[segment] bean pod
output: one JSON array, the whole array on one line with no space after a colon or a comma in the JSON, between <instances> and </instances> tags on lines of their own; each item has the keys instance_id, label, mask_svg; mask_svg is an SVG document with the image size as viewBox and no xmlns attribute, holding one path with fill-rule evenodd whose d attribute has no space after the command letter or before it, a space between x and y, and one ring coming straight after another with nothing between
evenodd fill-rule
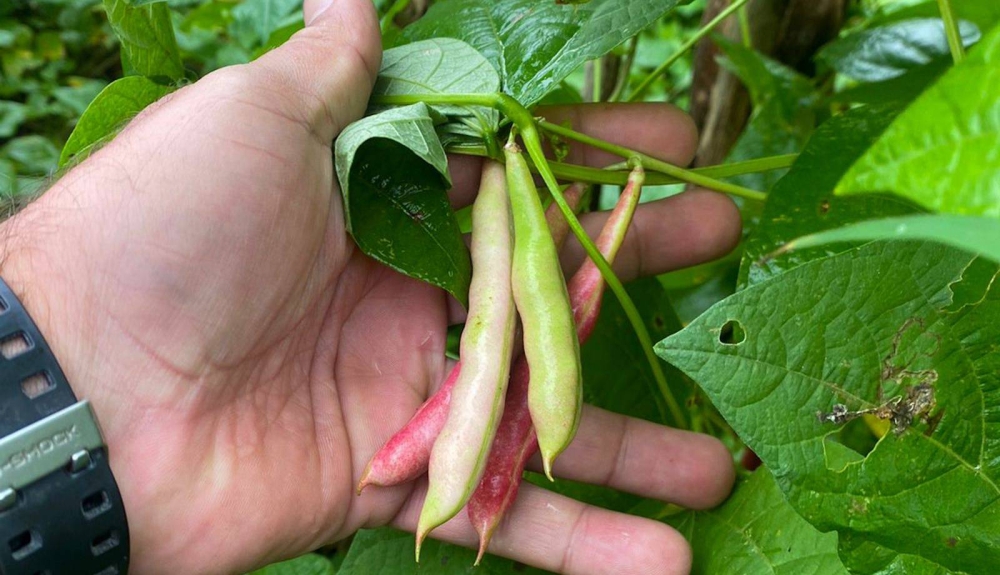
<instances>
[{"instance_id":1,"label":"bean pod","mask_svg":"<svg viewBox=\"0 0 1000 575\"><path fill-rule=\"evenodd\" d=\"M370 460L363 473L357 488L359 495L366 486L393 486L413 480L427 471L431 450L446 420L451 400L451 393L461 369L461 360L455 365L437 391L427 399L405 426L388 440ZM557 205L551 204L546 212L546 219L555 245L559 248L564 244L569 232L568 225ZM570 185L564 192L564 196L571 208L577 209L585 188L583 184Z\"/></svg>"},{"instance_id":2,"label":"bean pod","mask_svg":"<svg viewBox=\"0 0 1000 575\"><path fill-rule=\"evenodd\" d=\"M418 523L417 534L417 560L422 541L430 531L457 514L466 503L479 482L503 409L511 362L517 318L514 302L511 273L514 244L511 223L511 209L504 166L495 162L488 162L483 171L481 186L472 211L473 226L471 251L474 273L470 287L469 312L460 345L462 368L453 388L446 422L433 446L428 469L428 490Z\"/></svg>"},{"instance_id":3,"label":"bean pod","mask_svg":"<svg viewBox=\"0 0 1000 575\"><path fill-rule=\"evenodd\" d=\"M531 380L529 388L529 407L536 432L546 474L551 479L551 463L570 443L578 427L582 401L582 384L579 349L567 288L561 269L557 250L548 229L543 209L527 164L518 146L512 141L505 146L506 170L514 223L513 286L514 297L523 327L524 355L531 369Z\"/></svg>"},{"instance_id":4,"label":"bean pod","mask_svg":"<svg viewBox=\"0 0 1000 575\"><path fill-rule=\"evenodd\" d=\"M512 371L504 413L482 479L467 506L468 515L481 540L476 565L480 562L488 547L492 534L516 498L525 466L537 450L538 445L532 425L528 402L528 392L530 373L527 363L523 357L516 361ZM605 284L596 267L588 259L573 276L568 287L580 344L584 343L592 331L600 310ZM645 172L638 166L632 173L624 190L597 240L596 244L609 263L613 263L630 225L640 196Z\"/></svg>"}]
</instances>

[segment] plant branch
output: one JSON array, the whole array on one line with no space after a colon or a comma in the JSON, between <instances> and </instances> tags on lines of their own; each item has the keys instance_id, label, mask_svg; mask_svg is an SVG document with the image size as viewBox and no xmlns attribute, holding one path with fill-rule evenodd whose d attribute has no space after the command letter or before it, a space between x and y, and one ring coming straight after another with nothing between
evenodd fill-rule
<instances>
[{"instance_id":1,"label":"plant branch","mask_svg":"<svg viewBox=\"0 0 1000 575\"><path fill-rule=\"evenodd\" d=\"M638 100L653 82L665 72L675 62L700 40L725 19L746 4L749 0L733 0L729 6L699 30L689 39L672 55L655 69L651 74L644 79L636 89L625 101L632 102ZM946 3L949 0L938 0Z\"/></svg>"},{"instance_id":2,"label":"plant branch","mask_svg":"<svg viewBox=\"0 0 1000 575\"><path fill-rule=\"evenodd\" d=\"M693 171L678 167L663 161L621 146L607 142L550 122L539 120L537 125L546 131L568 139L574 140L617 155L626 159L636 157L640 159L644 168L664 173L685 182L755 201L763 201L767 198L765 193L715 179Z\"/></svg>"},{"instance_id":3,"label":"plant branch","mask_svg":"<svg viewBox=\"0 0 1000 575\"><path fill-rule=\"evenodd\" d=\"M939 9L941 13L948 42L952 57L955 64L960 63L964 57L964 48L956 17L950 0L938 0Z\"/></svg>"},{"instance_id":4,"label":"plant branch","mask_svg":"<svg viewBox=\"0 0 1000 575\"><path fill-rule=\"evenodd\" d=\"M384 33L392 23L395 17L409 6L411 0L396 0L389 8L381 20L380 27L383 32Z\"/></svg>"},{"instance_id":5,"label":"plant branch","mask_svg":"<svg viewBox=\"0 0 1000 575\"><path fill-rule=\"evenodd\" d=\"M623 63L615 86L611 94L607 100L611 102L618 102L629 80L631 70L634 63L639 37L638 35L631 38L627 54Z\"/></svg>"}]
</instances>

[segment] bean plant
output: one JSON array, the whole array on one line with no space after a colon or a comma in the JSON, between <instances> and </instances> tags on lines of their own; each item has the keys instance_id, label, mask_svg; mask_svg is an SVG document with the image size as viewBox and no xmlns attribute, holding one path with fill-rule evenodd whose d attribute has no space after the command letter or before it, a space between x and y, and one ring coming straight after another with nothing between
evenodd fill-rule
<instances>
[{"instance_id":1,"label":"bean plant","mask_svg":"<svg viewBox=\"0 0 1000 575\"><path fill-rule=\"evenodd\" d=\"M567 291L560 273L553 297L592 308L562 330L568 371L582 367L582 390L564 388L568 422L578 396L605 409L722 437L741 470L735 491L720 508L701 512L526 472L526 480L597 505L665 521L691 541L695 573L987 574L1000 569L1000 239L1000 5L993 0L866 0L849 3L844 30L796 69L753 49L747 0L734 0L715 18L693 26L703 1L690 6L676 0L436 0L417 18L409 1L375 1L382 17L384 56L365 117L347 127L331 146L349 232L364 254L404 274L438 287L468 307L476 270L463 234L487 227L485 213L451 209L448 156L484 156L501 190L503 163L534 172L511 193L513 234L533 237L517 207L536 194L552 230L572 234L590 257L588 276ZM79 117L59 156L60 167L71 166L115 134L133 115L207 70L190 65L193 53L213 67L250 59L287 39L300 26L293 2L250 0L237 4L104 0L109 26L119 38L122 77L106 85ZM724 163L694 168L678 166L548 120L541 105L587 101L687 100L693 46L714 44L722 68L737 76L749 92L753 111ZM621 240L593 241L579 224L578 211L613 206L628 183L617 234L626 230L641 185L660 197L688 184L734 197L744 215L744 238L734 255L709 265L622 285L609 264ZM527 409L528 366L510 348L519 248L513 237L515 292L486 285L473 291L507 299L494 315L506 322L462 337L464 359L444 384L491 420L486 430L471 416L450 426L473 429L479 446L511 437L535 449ZM418 563L413 562L414 535L388 529L366 530L333 548L263 569L261 573L367 573L469 572L477 552L426 539ZM469 458L452 444L440 468L458 463L475 475L453 479L463 497L442 503L452 515L464 503L486 541L516 491L525 463L507 452L508 464ZM383 449L422 450L418 466L400 469L376 455L358 489L375 489L425 473L431 445L414 446L403 437ZM566 163L559 152L571 141L619 156L621 163L600 169ZM197 18L219 18L238 42L231 51L197 39ZM493 365L492 380L501 380L497 397L470 396L463 386L480 364ZM450 396L433 398L410 424L444 428ZM531 339L537 308L519 300L527 359L542 373ZM500 494L473 494L479 475L513 469ZM489 574L534 572L503 558L486 556L478 569ZM538 434L548 466L576 427L555 439ZM15 136L12 117L26 108L0 105L0 136ZM0 172L16 170L25 141L11 140ZM602 63L619 63L609 95L600 90ZM483 353L491 338L504 342L502 367ZM718 33L723 22L740 20L742 42ZM665 43L663 30L688 25L678 41ZM20 42L1 24L0 46Z\"/></svg>"}]
</instances>

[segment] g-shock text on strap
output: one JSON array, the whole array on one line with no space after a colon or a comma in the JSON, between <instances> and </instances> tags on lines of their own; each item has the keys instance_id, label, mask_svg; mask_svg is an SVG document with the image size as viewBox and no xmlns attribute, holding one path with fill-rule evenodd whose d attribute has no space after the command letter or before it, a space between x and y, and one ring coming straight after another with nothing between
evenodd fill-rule
<instances>
[{"instance_id":1,"label":"g-shock text on strap","mask_svg":"<svg viewBox=\"0 0 1000 575\"><path fill-rule=\"evenodd\" d=\"M78 401L44 338L14 293L0 279L0 572L4 575L114 575L127 573L129 558L129 535L124 507L109 465L106 446L89 401Z\"/></svg>"}]
</instances>

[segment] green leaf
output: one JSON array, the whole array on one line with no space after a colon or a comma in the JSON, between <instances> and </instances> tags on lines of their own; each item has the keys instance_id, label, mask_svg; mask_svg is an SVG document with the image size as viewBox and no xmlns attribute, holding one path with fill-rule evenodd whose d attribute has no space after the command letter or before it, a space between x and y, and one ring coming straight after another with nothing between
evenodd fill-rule
<instances>
[{"instance_id":1,"label":"green leaf","mask_svg":"<svg viewBox=\"0 0 1000 575\"><path fill-rule=\"evenodd\" d=\"M853 33L827 45L818 53L817 58L826 63L838 72L859 81L876 82L898 77L912 70L936 61L951 58L943 23L940 18L906 20ZM959 26L964 45L968 47L980 39L979 29L973 24L962 20Z\"/></svg>"},{"instance_id":2,"label":"green leaf","mask_svg":"<svg viewBox=\"0 0 1000 575\"><path fill-rule=\"evenodd\" d=\"M26 106L22 103L10 101L0 101L0 138L9 138L15 134L20 126L27 118Z\"/></svg>"},{"instance_id":3,"label":"green leaf","mask_svg":"<svg viewBox=\"0 0 1000 575\"><path fill-rule=\"evenodd\" d=\"M741 79L751 93L754 109L749 124L727 157L727 163L799 152L816 126L818 94L808 78L744 45L717 38L716 42L724 54L720 64ZM754 189L767 191L785 174L784 169L745 175L731 179L736 183Z\"/></svg>"},{"instance_id":4,"label":"green leaf","mask_svg":"<svg viewBox=\"0 0 1000 575\"><path fill-rule=\"evenodd\" d=\"M446 190L450 187L445 152L434 130L435 122L428 107L422 103L388 110L353 123L342 132L336 141L335 158L338 177L344 199L346 224L359 247L369 256L401 272L445 289L465 305L471 274L471 261L456 218L447 199Z\"/></svg>"},{"instance_id":5,"label":"green leaf","mask_svg":"<svg viewBox=\"0 0 1000 575\"><path fill-rule=\"evenodd\" d=\"M753 284L814 259L847 249L852 246L803 249L769 258L782 244L798 237L859 221L882 217L904 215L915 211L913 207L896 198L879 196L838 197L833 195L833 188L846 170L879 136L899 112L899 107L882 105L857 108L829 120L819 127L787 174L771 189L758 226L745 245L739 285Z\"/></svg>"},{"instance_id":6,"label":"green leaf","mask_svg":"<svg viewBox=\"0 0 1000 575\"><path fill-rule=\"evenodd\" d=\"M848 575L837 554L837 536L833 533L822 534L798 515L788 503L769 471L762 467L748 478L740 481L727 501L719 508L707 511L687 511L666 520L684 535L692 545L694 563L691 572L695 575L729 575L735 573L742 575L800 575L806 573L814 575Z\"/></svg>"},{"instance_id":7,"label":"green leaf","mask_svg":"<svg viewBox=\"0 0 1000 575\"><path fill-rule=\"evenodd\" d=\"M252 572L248 575L335 575L337 572L332 563L329 559L321 555L315 554L307 554L290 560L269 565L265 567Z\"/></svg>"},{"instance_id":8,"label":"green leaf","mask_svg":"<svg viewBox=\"0 0 1000 575\"><path fill-rule=\"evenodd\" d=\"M657 344L657 352L698 382L736 431L772 471L793 507L821 530L836 529L846 553L864 542L873 542L891 554L913 556L954 571L985 574L1000 561L1000 354L995 351L1000 335L1000 287L993 280L1000 272L996 265L980 266L975 256L934 244L918 242L878 243L806 264L744 290L717 304L679 333ZM897 424L898 433L887 433L867 455L834 441L839 426L816 417L842 403L851 412L883 406L918 406L911 393L924 384L934 404L908 424ZM740 339L719 341L723 327L739 326Z\"/></svg>"},{"instance_id":9,"label":"green leaf","mask_svg":"<svg viewBox=\"0 0 1000 575\"><path fill-rule=\"evenodd\" d=\"M993 218L939 215L918 215L867 221L802 237L790 242L783 247L781 251L786 251L840 242L854 242L892 239L901 240L925 240L934 241L989 258L1000 263L1000 222Z\"/></svg>"},{"instance_id":10,"label":"green leaf","mask_svg":"<svg viewBox=\"0 0 1000 575\"><path fill-rule=\"evenodd\" d=\"M839 195L883 191L890 191L908 198L925 207L937 211L962 215L986 215L1000 217L1000 164L997 160L997 142L1000 138L1000 27L988 34L971 52L966 59L943 76L904 111L873 146L852 166L835 190Z\"/></svg>"},{"instance_id":11,"label":"green leaf","mask_svg":"<svg viewBox=\"0 0 1000 575\"><path fill-rule=\"evenodd\" d=\"M507 574L540 575L546 572L488 554L478 567L472 567L477 553L472 550L428 539L421 546L421 561L418 565L414 560L414 535L387 528L372 530L362 530L356 535L338 575L407 575L421 573L439 575L503 575Z\"/></svg>"},{"instance_id":12,"label":"green leaf","mask_svg":"<svg viewBox=\"0 0 1000 575\"><path fill-rule=\"evenodd\" d=\"M245 0L232 10L233 22L231 26L233 36L240 39L245 48L252 48L266 43L272 33L280 27L286 18L303 4L297 0Z\"/></svg>"},{"instance_id":13,"label":"green leaf","mask_svg":"<svg viewBox=\"0 0 1000 575\"><path fill-rule=\"evenodd\" d=\"M0 149L0 156L5 156L21 166L18 172L22 174L35 176L46 175L53 173L58 163L59 150L49 139L39 135L31 135L13 139Z\"/></svg>"},{"instance_id":14,"label":"green leaf","mask_svg":"<svg viewBox=\"0 0 1000 575\"><path fill-rule=\"evenodd\" d=\"M135 7L125 0L103 0L109 22L121 43L123 65L128 75L137 75L174 82L184 78L184 71L173 30L169 9L166 4L158 3Z\"/></svg>"},{"instance_id":15,"label":"green leaf","mask_svg":"<svg viewBox=\"0 0 1000 575\"><path fill-rule=\"evenodd\" d=\"M373 92L373 96L385 96L423 94L443 94L496 93L501 87L500 77L488 61L476 50L463 41L447 38L439 38L412 43L388 50L383 55L382 64ZM472 121L486 134L495 132L499 122L498 113L492 109L479 107L433 106L436 111L449 116Z\"/></svg>"},{"instance_id":16,"label":"green leaf","mask_svg":"<svg viewBox=\"0 0 1000 575\"><path fill-rule=\"evenodd\" d=\"M89 153L90 148L112 136L132 118L150 104L172 91L172 87L162 86L142 76L133 76L119 79L106 87L88 107L81 117L62 150L59 160L59 165L64 167L76 155Z\"/></svg>"},{"instance_id":17,"label":"green leaf","mask_svg":"<svg viewBox=\"0 0 1000 575\"><path fill-rule=\"evenodd\" d=\"M605 54L661 17L677 4L677 0L593 0L585 4L565 5L546 0L446 0L435 3L422 18L404 30L403 37L408 41L447 37L463 40L480 52L500 72L504 91L526 106L531 106L540 100L581 64Z\"/></svg>"}]
</instances>

